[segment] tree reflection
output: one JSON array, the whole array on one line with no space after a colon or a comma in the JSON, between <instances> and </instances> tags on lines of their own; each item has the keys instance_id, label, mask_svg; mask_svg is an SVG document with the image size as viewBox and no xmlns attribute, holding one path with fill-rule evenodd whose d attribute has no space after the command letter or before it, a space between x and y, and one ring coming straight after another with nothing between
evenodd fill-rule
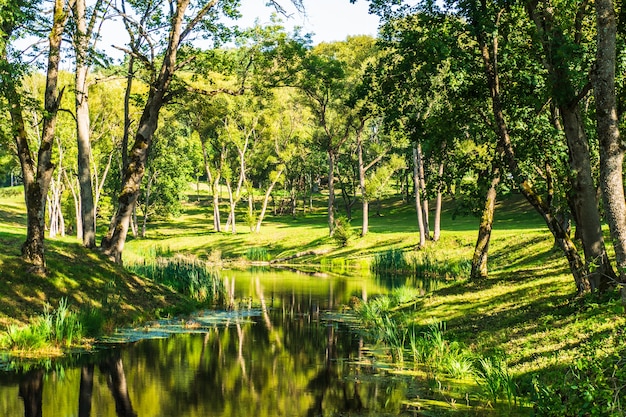
<instances>
[{"instance_id":1,"label":"tree reflection","mask_svg":"<svg viewBox=\"0 0 626 417\"><path fill-rule=\"evenodd\" d=\"M91 413L92 398L93 388L94 366L93 364L82 366L81 370L81 374L79 398L79 417L89 417Z\"/></svg>"},{"instance_id":2,"label":"tree reflection","mask_svg":"<svg viewBox=\"0 0 626 417\"><path fill-rule=\"evenodd\" d=\"M130 398L128 393L128 389L121 357L112 357L107 359L100 364L100 371L106 376L107 384L114 399L116 411L118 417L136 417L137 415L133 410Z\"/></svg>"},{"instance_id":3,"label":"tree reflection","mask_svg":"<svg viewBox=\"0 0 626 417\"><path fill-rule=\"evenodd\" d=\"M43 387L43 381L44 371L41 369L26 372L21 379L19 385L19 395L23 400L24 403L25 417L42 417Z\"/></svg>"},{"instance_id":4,"label":"tree reflection","mask_svg":"<svg viewBox=\"0 0 626 417\"><path fill-rule=\"evenodd\" d=\"M327 281L315 283L315 287L299 288L300 282L295 280L293 289L283 290L284 283L252 277L246 295L251 302L236 304L226 315L228 320L212 324L195 334L175 334L166 339L143 340L118 350L107 350L86 358L96 366L77 362L64 370L65 378L49 378L42 401L54 403L53 408L46 408L46 417L75 415L78 401L78 417L89 417L93 415L141 416L222 417L259 417L281 415L299 416L376 415L390 415L399 411L407 390L404 382L385 380L372 375L361 359L363 344L347 327L337 321L329 320L325 312L332 306L338 309L347 302L351 294L367 294L368 290L349 288L346 284ZM41 416L41 394L44 372L27 374L20 383L20 395L24 400L27 416ZM240 307L253 304L260 307L256 310L249 307ZM71 399L64 401L51 401L55 398ZM17 398L14 403L22 409Z\"/></svg>"}]
</instances>

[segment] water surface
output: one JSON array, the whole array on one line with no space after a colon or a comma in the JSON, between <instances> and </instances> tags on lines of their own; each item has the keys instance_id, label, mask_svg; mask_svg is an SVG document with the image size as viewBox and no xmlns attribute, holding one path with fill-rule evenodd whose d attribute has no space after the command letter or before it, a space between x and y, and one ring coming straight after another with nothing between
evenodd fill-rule
<instances>
[{"instance_id":1,"label":"water surface","mask_svg":"<svg viewBox=\"0 0 626 417\"><path fill-rule=\"evenodd\" d=\"M268 416L413 415L402 403L407 396L409 378L380 378L386 371L371 365L364 358L363 341L341 314L353 297L366 298L387 290L370 278L315 276L286 272L261 272L223 272L232 291L233 305L229 311L203 311L187 318L161 322L154 327L122 331L111 339L111 343L94 353L80 355L13 373L0 373L0 416L84 417L89 416L183 416Z\"/></svg>"}]
</instances>

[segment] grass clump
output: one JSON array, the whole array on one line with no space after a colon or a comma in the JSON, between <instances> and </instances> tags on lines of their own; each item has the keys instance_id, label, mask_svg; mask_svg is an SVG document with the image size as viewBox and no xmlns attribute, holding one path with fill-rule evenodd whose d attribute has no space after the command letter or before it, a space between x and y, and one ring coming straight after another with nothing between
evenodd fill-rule
<instances>
[{"instance_id":1,"label":"grass clump","mask_svg":"<svg viewBox=\"0 0 626 417\"><path fill-rule=\"evenodd\" d=\"M251 247L246 250L246 257L249 261L266 262L271 259L270 255L265 247Z\"/></svg>"},{"instance_id":2,"label":"grass clump","mask_svg":"<svg viewBox=\"0 0 626 417\"><path fill-rule=\"evenodd\" d=\"M471 270L471 261L466 259L457 259L453 260L439 257L430 252L419 252L411 256L401 249L390 249L375 254L371 267L371 271L375 274L383 276L411 276L420 279L429 279L433 278L446 280L451 279L459 279L468 277Z\"/></svg>"},{"instance_id":3,"label":"grass clump","mask_svg":"<svg viewBox=\"0 0 626 417\"><path fill-rule=\"evenodd\" d=\"M48 346L53 347L69 347L80 343L84 335L83 328L79 315L69 309L67 299L62 298L57 309L50 311L48 306L42 315L38 316L29 324L25 326L19 326L14 324L9 326L5 335L0 338L0 346L4 349L27 351L42 349Z\"/></svg>"},{"instance_id":4,"label":"grass clump","mask_svg":"<svg viewBox=\"0 0 626 417\"><path fill-rule=\"evenodd\" d=\"M500 397L505 397L511 406L516 398L516 386L510 373L504 357L496 355L489 357L484 357L479 359L477 365L477 370L478 382L486 396L495 404Z\"/></svg>"},{"instance_id":5,"label":"grass clump","mask_svg":"<svg viewBox=\"0 0 626 417\"><path fill-rule=\"evenodd\" d=\"M371 265L371 270L377 274L386 274L390 275L407 274L412 270L411 266L405 255L404 251L400 249L391 249L376 254Z\"/></svg>"},{"instance_id":6,"label":"grass clump","mask_svg":"<svg viewBox=\"0 0 626 417\"><path fill-rule=\"evenodd\" d=\"M158 258L154 260L147 260L143 263L131 264L126 267L134 273L144 276L156 282L167 286L180 293L184 294L201 303L208 304L212 304L217 303L224 299L224 286L219 274L216 270L210 267L204 262L194 259L179 257L175 258Z\"/></svg>"}]
</instances>

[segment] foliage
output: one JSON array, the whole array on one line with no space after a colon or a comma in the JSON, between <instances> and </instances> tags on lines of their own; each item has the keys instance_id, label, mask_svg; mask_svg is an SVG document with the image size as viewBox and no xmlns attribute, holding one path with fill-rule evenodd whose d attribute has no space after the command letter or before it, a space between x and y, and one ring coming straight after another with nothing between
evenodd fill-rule
<instances>
[{"instance_id":1,"label":"foliage","mask_svg":"<svg viewBox=\"0 0 626 417\"><path fill-rule=\"evenodd\" d=\"M266 247L251 247L247 249L246 254L246 258L251 261L268 261L271 259Z\"/></svg>"},{"instance_id":2,"label":"foliage","mask_svg":"<svg viewBox=\"0 0 626 417\"><path fill-rule=\"evenodd\" d=\"M479 382L488 398L495 404L501 396L505 396L511 406L516 396L516 388L504 358L499 356L488 357L480 358L478 362L478 368L476 372L479 378Z\"/></svg>"},{"instance_id":3,"label":"foliage","mask_svg":"<svg viewBox=\"0 0 626 417\"><path fill-rule=\"evenodd\" d=\"M397 249L391 249L386 251L375 254L374 259L371 265L371 270L377 274L402 274L407 273L412 269L410 263L407 259L403 250Z\"/></svg>"},{"instance_id":4,"label":"foliage","mask_svg":"<svg viewBox=\"0 0 626 417\"><path fill-rule=\"evenodd\" d=\"M343 247L347 246L350 242L356 235L354 228L352 227L348 218L344 216L341 216L335 219L335 226L333 230L333 238L339 245Z\"/></svg>"},{"instance_id":5,"label":"foliage","mask_svg":"<svg viewBox=\"0 0 626 417\"><path fill-rule=\"evenodd\" d=\"M554 372L549 379L535 375L532 382L532 398L537 414L544 416L570 416L577 415L600 416L623 416L625 411L623 405L626 400L626 396L623 391L626 381L626 373L623 367L623 358L618 354L603 358L591 356L582 356L577 359L562 372Z\"/></svg>"}]
</instances>

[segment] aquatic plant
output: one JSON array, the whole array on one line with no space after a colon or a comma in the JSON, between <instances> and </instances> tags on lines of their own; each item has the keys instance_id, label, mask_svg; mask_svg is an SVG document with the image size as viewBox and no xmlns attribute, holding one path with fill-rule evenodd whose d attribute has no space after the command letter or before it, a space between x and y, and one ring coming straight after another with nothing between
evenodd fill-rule
<instances>
[{"instance_id":1,"label":"aquatic plant","mask_svg":"<svg viewBox=\"0 0 626 417\"><path fill-rule=\"evenodd\" d=\"M379 274L387 274L392 275L409 273L411 266L405 255L404 251L400 249L392 249L375 254L371 267L372 272Z\"/></svg>"},{"instance_id":2,"label":"aquatic plant","mask_svg":"<svg viewBox=\"0 0 626 417\"><path fill-rule=\"evenodd\" d=\"M246 251L246 258L251 261L260 261L262 262L270 260L270 255L265 247L249 247Z\"/></svg>"},{"instance_id":3,"label":"aquatic plant","mask_svg":"<svg viewBox=\"0 0 626 417\"><path fill-rule=\"evenodd\" d=\"M477 381L482 388L484 392L495 405L501 396L505 396L509 404L512 404L516 397L516 387L504 358L500 356L482 357L478 361L476 373L478 377Z\"/></svg>"},{"instance_id":4,"label":"aquatic plant","mask_svg":"<svg viewBox=\"0 0 626 417\"><path fill-rule=\"evenodd\" d=\"M69 310L67 300L66 298L61 298L57 309L50 313L49 313L47 308L44 314L44 320L49 323L52 330L53 341L60 345L64 344L69 347L74 341L80 341L83 335L82 327L77 314Z\"/></svg>"},{"instance_id":5,"label":"aquatic plant","mask_svg":"<svg viewBox=\"0 0 626 417\"><path fill-rule=\"evenodd\" d=\"M396 321L391 319L387 314L382 317L382 325L380 329L381 333L381 341L386 344L390 351L393 363L404 363L404 348L407 331L398 325Z\"/></svg>"},{"instance_id":6,"label":"aquatic plant","mask_svg":"<svg viewBox=\"0 0 626 417\"><path fill-rule=\"evenodd\" d=\"M224 287L218 271L199 260L191 258L179 257L174 258L160 258L150 261L146 260L144 263L132 264L127 265L127 268L134 273L144 276L158 283L168 286L176 291L189 296L197 301L205 303L215 303L224 298Z\"/></svg>"},{"instance_id":7,"label":"aquatic plant","mask_svg":"<svg viewBox=\"0 0 626 417\"><path fill-rule=\"evenodd\" d=\"M82 325L77 314L69 309L67 299L62 298L56 310L50 311L48 305L43 314L34 318L29 325L22 327L14 325L9 326L5 335L0 338L0 347L7 349L30 350L40 349L49 345L64 346L68 347L75 343L79 343L83 336Z\"/></svg>"}]
</instances>

